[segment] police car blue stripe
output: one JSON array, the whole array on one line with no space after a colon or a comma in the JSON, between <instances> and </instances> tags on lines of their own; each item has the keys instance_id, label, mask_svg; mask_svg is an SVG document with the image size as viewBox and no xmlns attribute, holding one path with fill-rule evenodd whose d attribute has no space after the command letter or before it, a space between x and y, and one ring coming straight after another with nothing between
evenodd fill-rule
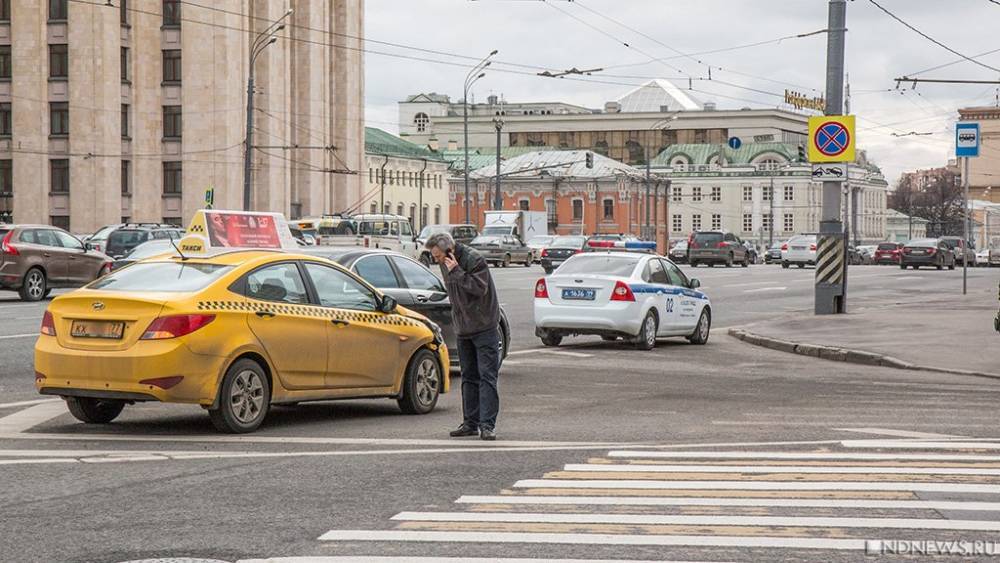
<instances>
[{"instance_id":1,"label":"police car blue stripe","mask_svg":"<svg viewBox=\"0 0 1000 563\"><path fill-rule=\"evenodd\" d=\"M706 299L705 293L677 287L667 287L655 285L643 284L635 284L629 286L633 293L647 293L673 295L681 295L701 299Z\"/></svg>"}]
</instances>

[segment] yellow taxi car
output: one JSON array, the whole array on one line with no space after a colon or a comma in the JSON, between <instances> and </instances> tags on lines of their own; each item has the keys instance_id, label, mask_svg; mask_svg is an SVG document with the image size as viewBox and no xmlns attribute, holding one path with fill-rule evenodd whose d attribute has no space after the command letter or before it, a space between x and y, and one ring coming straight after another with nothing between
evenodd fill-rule
<instances>
[{"instance_id":1,"label":"yellow taxi car","mask_svg":"<svg viewBox=\"0 0 1000 563\"><path fill-rule=\"evenodd\" d=\"M373 397L395 398L404 413L428 414L449 386L447 349L439 328L425 317L401 307L351 272L323 258L260 250L224 250L210 256L167 255L134 264L105 276L81 289L55 298L45 313L35 351L36 388L43 394L63 396L72 415L86 423L110 423L130 403L152 401L198 404L207 409L215 427L224 432L250 432L259 427L273 404L319 400Z\"/></svg>"}]
</instances>

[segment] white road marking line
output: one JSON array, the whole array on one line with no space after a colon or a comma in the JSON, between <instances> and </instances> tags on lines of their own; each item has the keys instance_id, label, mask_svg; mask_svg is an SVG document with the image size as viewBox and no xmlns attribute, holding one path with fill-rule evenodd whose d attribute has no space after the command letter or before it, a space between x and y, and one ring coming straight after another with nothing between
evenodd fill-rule
<instances>
[{"instance_id":1,"label":"white road marking line","mask_svg":"<svg viewBox=\"0 0 1000 563\"><path fill-rule=\"evenodd\" d=\"M47 307L48 303L22 304L16 304L8 305L9 301L0 301L0 310L6 309L21 308L39 308L43 310Z\"/></svg>"},{"instance_id":2,"label":"white road marking line","mask_svg":"<svg viewBox=\"0 0 1000 563\"><path fill-rule=\"evenodd\" d=\"M909 491L932 492L980 493L1000 494L1000 484L933 483L925 482L855 482L837 481L815 482L779 481L690 481L607 479L597 480L529 479L517 481L513 488L564 488L587 489L634 489L679 490L704 489L721 490L814 491Z\"/></svg>"},{"instance_id":3,"label":"white road marking line","mask_svg":"<svg viewBox=\"0 0 1000 563\"><path fill-rule=\"evenodd\" d=\"M332 530L319 537L319 541L366 541L381 542L390 541L415 542L511 543L546 544L611 545L691 546L708 547L744 547L813 549L864 550L866 540L856 539L841 539L686 535L650 535L555 533L485 532L448 532L393 530Z\"/></svg>"},{"instance_id":4,"label":"white road marking line","mask_svg":"<svg viewBox=\"0 0 1000 563\"><path fill-rule=\"evenodd\" d=\"M851 448L896 448L919 449L989 449L991 450L1000 449L1000 442L961 442L957 441L947 442L911 441L894 441L888 440L884 441L872 440L848 440L840 442L844 447Z\"/></svg>"},{"instance_id":5,"label":"white road marking line","mask_svg":"<svg viewBox=\"0 0 1000 563\"><path fill-rule=\"evenodd\" d=\"M4 403L0 404L0 409L11 408L47 403L62 402L62 400L57 398L47 398L41 399L30 400L8 403Z\"/></svg>"},{"instance_id":6,"label":"white road marking line","mask_svg":"<svg viewBox=\"0 0 1000 563\"><path fill-rule=\"evenodd\" d=\"M955 454L951 455L928 454L878 453L837 452L745 452L693 451L682 452L676 451L626 451L610 451L607 457L618 458L676 459L744 459L821 460L918 461L934 462L939 461L1000 461L1000 456Z\"/></svg>"},{"instance_id":7,"label":"white road marking line","mask_svg":"<svg viewBox=\"0 0 1000 563\"><path fill-rule=\"evenodd\" d=\"M758 516L625 514L551 513L497 513L475 512L401 512L391 518L395 521L527 523L608 524L649 525L738 526L822 527L975 531L1000 531L1000 522L981 520L959 520L920 518L811 517L805 516Z\"/></svg>"},{"instance_id":8,"label":"white road marking line","mask_svg":"<svg viewBox=\"0 0 1000 563\"><path fill-rule=\"evenodd\" d=\"M691 561L642 560L622 559L560 559L512 558L440 557L408 556L300 556L298 557L281 557L262 559L250 559L240 560L235 563L452 563L456 562L467 563L700 563Z\"/></svg>"},{"instance_id":9,"label":"white road marking line","mask_svg":"<svg viewBox=\"0 0 1000 563\"><path fill-rule=\"evenodd\" d=\"M18 465L35 464L58 463L79 463L79 460L70 458L44 458L42 459L28 459L6 460L0 460L0 465Z\"/></svg>"},{"instance_id":10,"label":"white road marking line","mask_svg":"<svg viewBox=\"0 0 1000 563\"><path fill-rule=\"evenodd\" d=\"M696 506L783 507L814 508L857 508L953 510L1000 512L1000 502L912 500L823 499L724 498L720 497L698 498L676 497L613 497L565 496L515 496L511 495L481 496L465 495L454 501L460 504L560 505L633 506Z\"/></svg>"},{"instance_id":11,"label":"white road marking line","mask_svg":"<svg viewBox=\"0 0 1000 563\"><path fill-rule=\"evenodd\" d=\"M6 416L0 419L0 434L19 434L39 424L66 413L66 408L61 401L47 401L16 412Z\"/></svg>"},{"instance_id":12,"label":"white road marking line","mask_svg":"<svg viewBox=\"0 0 1000 563\"><path fill-rule=\"evenodd\" d=\"M32 337L37 337L39 333L34 333L20 334L8 335L4 335L0 336L0 340L25 338Z\"/></svg>"},{"instance_id":13,"label":"white road marking line","mask_svg":"<svg viewBox=\"0 0 1000 563\"><path fill-rule=\"evenodd\" d=\"M533 349L519 350L508 353L508 356L528 354L535 353L539 353L561 355L573 357L588 358L593 357L593 354L589 354L576 352L572 352L567 350L555 350L540 348L531 348Z\"/></svg>"},{"instance_id":14,"label":"white road marking line","mask_svg":"<svg viewBox=\"0 0 1000 563\"><path fill-rule=\"evenodd\" d=\"M767 287L755 289L748 290L744 290L743 293L753 293L762 292L779 291L783 291L787 290L787 286L776 286L772 287Z\"/></svg>"},{"instance_id":15,"label":"white road marking line","mask_svg":"<svg viewBox=\"0 0 1000 563\"><path fill-rule=\"evenodd\" d=\"M748 465L735 466L719 465L669 465L625 464L618 465L602 464L566 464L564 471L583 472L629 472L674 473L737 473L760 474L783 473L824 474L886 474L905 475L909 474L944 475L969 475L1000 476L1000 469L912 467L855 466L845 467L789 466L769 466Z\"/></svg>"},{"instance_id":16,"label":"white road marking line","mask_svg":"<svg viewBox=\"0 0 1000 563\"><path fill-rule=\"evenodd\" d=\"M869 427L865 428L834 428L834 430L860 433L882 435L909 438L941 439L954 438L965 438L965 436L960 436L943 434L929 433L900 430L881 428L874 428Z\"/></svg>"}]
</instances>

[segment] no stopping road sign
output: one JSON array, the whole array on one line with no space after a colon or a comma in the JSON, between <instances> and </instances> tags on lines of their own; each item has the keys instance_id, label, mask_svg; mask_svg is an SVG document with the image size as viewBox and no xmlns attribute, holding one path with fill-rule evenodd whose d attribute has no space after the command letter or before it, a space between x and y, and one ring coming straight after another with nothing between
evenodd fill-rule
<instances>
[{"instance_id":1,"label":"no stopping road sign","mask_svg":"<svg viewBox=\"0 0 1000 563\"><path fill-rule=\"evenodd\" d=\"M809 118L809 147L808 154L810 162L818 163L833 162L850 162L855 160L856 153L855 146L855 116L818 116Z\"/></svg>"}]
</instances>

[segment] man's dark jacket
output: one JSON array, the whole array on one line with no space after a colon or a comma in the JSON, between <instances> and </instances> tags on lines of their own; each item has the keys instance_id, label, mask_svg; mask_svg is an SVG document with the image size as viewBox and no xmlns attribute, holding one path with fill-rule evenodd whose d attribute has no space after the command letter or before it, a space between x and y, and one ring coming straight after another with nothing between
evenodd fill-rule
<instances>
[{"instance_id":1,"label":"man's dark jacket","mask_svg":"<svg viewBox=\"0 0 1000 563\"><path fill-rule=\"evenodd\" d=\"M500 319L499 303L495 286L486 261L477 251L457 242L454 254L458 265L450 272L442 262L441 269L452 306L452 312L456 333L460 337L472 336L498 327Z\"/></svg>"}]
</instances>

